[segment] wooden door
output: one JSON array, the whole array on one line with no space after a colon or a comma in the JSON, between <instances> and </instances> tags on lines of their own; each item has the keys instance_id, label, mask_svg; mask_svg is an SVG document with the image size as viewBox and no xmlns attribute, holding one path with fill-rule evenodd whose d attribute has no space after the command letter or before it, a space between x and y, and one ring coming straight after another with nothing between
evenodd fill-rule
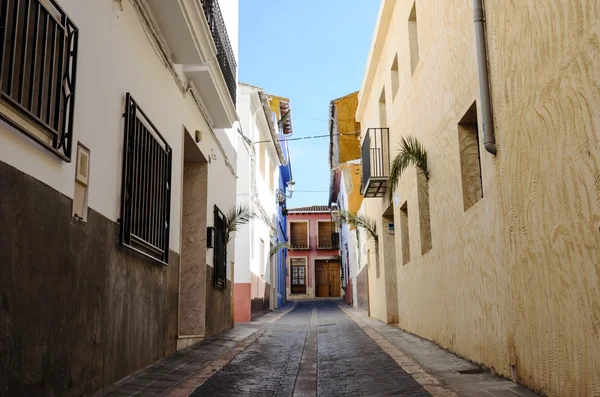
<instances>
[{"instance_id":1,"label":"wooden door","mask_svg":"<svg viewBox=\"0 0 600 397\"><path fill-rule=\"evenodd\" d=\"M315 273L316 285L316 297L329 297L329 277L327 263L326 261L316 261Z\"/></svg>"},{"instance_id":2,"label":"wooden door","mask_svg":"<svg viewBox=\"0 0 600 397\"><path fill-rule=\"evenodd\" d=\"M329 296L334 297L341 297L341 278L340 265L336 262L330 262L328 268L329 295Z\"/></svg>"},{"instance_id":3,"label":"wooden door","mask_svg":"<svg viewBox=\"0 0 600 397\"><path fill-rule=\"evenodd\" d=\"M291 265L291 294L302 293L306 293L306 265Z\"/></svg>"}]
</instances>

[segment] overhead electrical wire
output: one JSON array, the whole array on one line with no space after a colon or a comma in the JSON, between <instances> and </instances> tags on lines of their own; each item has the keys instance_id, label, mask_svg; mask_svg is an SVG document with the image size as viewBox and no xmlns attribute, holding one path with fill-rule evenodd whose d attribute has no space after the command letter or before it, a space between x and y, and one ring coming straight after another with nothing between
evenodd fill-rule
<instances>
[{"instance_id":1,"label":"overhead electrical wire","mask_svg":"<svg viewBox=\"0 0 600 397\"><path fill-rule=\"evenodd\" d=\"M333 135L333 136L344 135L352 135L356 136L356 133L361 131L359 130L356 131L348 133L344 133L330 134L313 136L303 137L291 138L287 138L284 140L288 142L293 141L302 140L313 139L317 139L329 137ZM253 142L254 144L267 143L272 142L272 140L263 140L261 141L257 141Z\"/></svg>"}]
</instances>

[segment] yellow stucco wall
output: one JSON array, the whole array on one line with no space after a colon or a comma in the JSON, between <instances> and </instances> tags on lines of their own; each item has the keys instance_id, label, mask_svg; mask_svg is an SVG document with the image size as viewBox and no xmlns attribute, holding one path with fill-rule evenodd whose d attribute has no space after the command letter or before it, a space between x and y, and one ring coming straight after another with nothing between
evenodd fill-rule
<instances>
[{"instance_id":1,"label":"yellow stucco wall","mask_svg":"<svg viewBox=\"0 0 600 397\"><path fill-rule=\"evenodd\" d=\"M408 202L411 261L406 266L401 264L401 237L396 226L396 262L400 326L509 377L513 364L519 382L552 396L588 396L600 394L600 134L600 58L600 2L593 0L485 0L491 78L498 153L495 157L481 149L483 198L468 210L464 211L457 124L478 95L471 0L416 0L420 61L411 76L407 19L414 0L387 0L391 23L384 31L382 54L371 59L377 71L362 89L358 117L364 128L380 127L378 102L383 86L390 99L390 67L397 52L399 63L399 91L387 107L393 156L401 135L415 134L427 147L430 171L429 192L433 249L422 255L415 170L406 171L396 192L398 203ZM385 318L385 297L381 294L383 281L374 279L374 259L369 270L371 315ZM383 199L363 199L361 211L379 222L386 205ZM398 226L399 206L393 209Z\"/></svg>"},{"instance_id":2,"label":"yellow stucco wall","mask_svg":"<svg viewBox=\"0 0 600 397\"><path fill-rule=\"evenodd\" d=\"M350 94L332 101L336 107L336 118L338 135L337 137L339 145L339 162L344 163L348 161L360 158L360 142L358 137L360 132L360 124L355 119L358 102L358 91Z\"/></svg>"}]
</instances>

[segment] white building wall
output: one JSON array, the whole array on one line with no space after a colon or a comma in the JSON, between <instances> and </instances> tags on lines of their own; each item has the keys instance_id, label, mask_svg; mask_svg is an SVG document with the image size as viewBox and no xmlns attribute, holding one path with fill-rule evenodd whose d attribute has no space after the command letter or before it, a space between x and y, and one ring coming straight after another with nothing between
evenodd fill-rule
<instances>
[{"instance_id":1,"label":"white building wall","mask_svg":"<svg viewBox=\"0 0 600 397\"><path fill-rule=\"evenodd\" d=\"M238 182L238 203L247 203L255 212L260 213L262 208L267 218L273 220L277 210L275 196L279 181L279 161L268 125L256 87L240 84L238 88L238 111L242 133L253 142L269 141L251 145L244 143L243 139L238 139L237 148L239 155L237 164L239 177ZM236 264L235 275L235 283L247 283L251 281L251 275L262 276L267 282L271 281L269 261L270 245L272 239L270 227L260 217L252 220L248 225L243 226L237 234L241 239L236 242L236 249L239 260ZM273 163L273 190L270 186L270 171L269 162ZM260 163L264 164L264 177L260 172ZM262 248L264 261L260 261ZM262 153L266 149L266 158ZM260 247L263 240L264 246Z\"/></svg>"},{"instance_id":2,"label":"white building wall","mask_svg":"<svg viewBox=\"0 0 600 397\"><path fill-rule=\"evenodd\" d=\"M125 93L129 92L173 149L170 248L180 253L180 243L183 130L184 126L192 133L197 130L202 131L202 140L198 145L203 154L210 159L208 175L208 225L213 224L213 205L217 203L224 212L236 204L236 152L231 142L216 131L221 148L213 137L211 130L190 94L182 94L171 73L163 64L147 35L134 8L129 1L122 1L123 12L114 1L98 1L60 0L60 4L80 29L78 54L73 148L79 141L91 150L88 206L116 223L120 215L122 154L123 146L123 118ZM0 124L0 157L3 161L49 185L73 199L74 189L75 162L65 163L20 133L13 131L4 124ZM227 0L224 8L232 40L237 48L237 1ZM228 249L228 261L234 261L234 249ZM208 250L207 264L212 265L212 250Z\"/></svg>"}]
</instances>

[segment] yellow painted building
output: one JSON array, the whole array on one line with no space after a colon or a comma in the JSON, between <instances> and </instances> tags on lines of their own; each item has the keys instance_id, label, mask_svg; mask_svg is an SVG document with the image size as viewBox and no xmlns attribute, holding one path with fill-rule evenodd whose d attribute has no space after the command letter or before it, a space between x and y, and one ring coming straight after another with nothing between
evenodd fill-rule
<instances>
[{"instance_id":1,"label":"yellow painted building","mask_svg":"<svg viewBox=\"0 0 600 397\"><path fill-rule=\"evenodd\" d=\"M380 242L378 251L372 244L368 251L370 315L391 323L396 315L399 326L549 396L574 397L600 395L600 78L599 44L600 30L600 2L593 0L485 0L487 53L493 122L483 127L485 101L480 92L472 0L383 0L360 94L356 118L362 125L361 139L369 148L380 150L381 172L372 158L363 159L363 170L368 172L361 212L377 221ZM429 181L411 167L403 174L391 202L384 195L390 160L397 154L400 138L415 135L427 150ZM483 144L495 128L496 154L490 153ZM380 147L370 146L378 134Z\"/></svg>"},{"instance_id":2,"label":"yellow painted building","mask_svg":"<svg viewBox=\"0 0 600 397\"><path fill-rule=\"evenodd\" d=\"M363 197L361 193L360 135L360 124L356 121L355 116L358 104L358 91L330 101L329 120L330 143L329 158L331 175L330 196L329 203L336 203L341 211L359 212ZM360 254L356 235L357 231L352 225L342 224L340 228L340 246L342 261L342 271L344 295L346 302L357 306L361 303L368 304L368 295L367 273L363 265L361 268L359 258Z\"/></svg>"},{"instance_id":3,"label":"yellow painted building","mask_svg":"<svg viewBox=\"0 0 600 397\"><path fill-rule=\"evenodd\" d=\"M292 116L291 111L290 102L289 98L282 97L280 96L268 95L268 99L269 105L271 109L275 114L278 121L282 120L282 116L285 116L284 123L278 127L283 128L283 133L288 136L293 134L292 125Z\"/></svg>"}]
</instances>

